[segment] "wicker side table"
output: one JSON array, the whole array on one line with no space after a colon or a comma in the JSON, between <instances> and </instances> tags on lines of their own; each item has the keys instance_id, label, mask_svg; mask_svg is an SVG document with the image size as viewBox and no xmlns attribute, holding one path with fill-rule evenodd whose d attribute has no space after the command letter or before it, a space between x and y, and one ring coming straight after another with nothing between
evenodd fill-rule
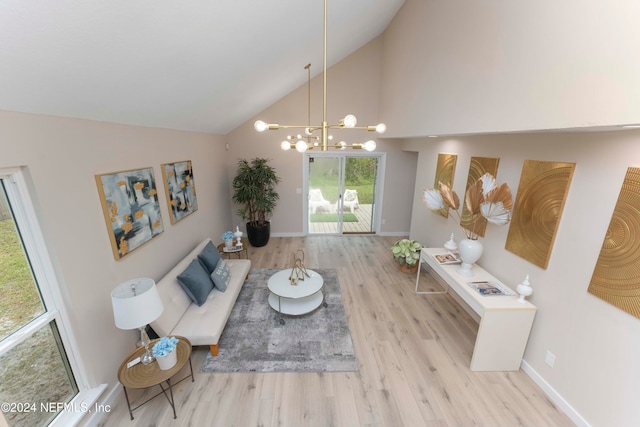
<instances>
[{"instance_id":1,"label":"wicker side table","mask_svg":"<svg viewBox=\"0 0 640 427\"><path fill-rule=\"evenodd\" d=\"M121 364L118 371L118 379L123 386L131 419L134 420L133 411L139 408L148 402L163 393L173 409L174 419L177 418L172 388L171 378L181 370L187 362L189 362L190 374L174 383L177 384L191 377L192 382L194 382L193 371L191 361L192 346L189 340L180 336L176 336L179 341L176 348L177 354L177 362L170 370L161 370L156 362L146 365L139 363L129 368L127 366L129 362L141 356L145 352L145 347L140 347L130 354ZM132 408L127 391L127 387L137 389L148 388L156 385L160 386L161 392L148 399L142 403ZM159 340L155 339L149 344L150 348ZM166 382L167 388L162 385Z\"/></svg>"}]
</instances>

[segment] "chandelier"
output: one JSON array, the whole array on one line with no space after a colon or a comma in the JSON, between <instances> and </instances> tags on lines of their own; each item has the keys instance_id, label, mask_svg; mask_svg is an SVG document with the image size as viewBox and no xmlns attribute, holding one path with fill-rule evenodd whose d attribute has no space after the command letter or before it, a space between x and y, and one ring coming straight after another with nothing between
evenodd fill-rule
<instances>
[{"instance_id":1,"label":"chandelier","mask_svg":"<svg viewBox=\"0 0 640 427\"><path fill-rule=\"evenodd\" d=\"M302 125L288 125L270 124L258 119L254 124L255 131L262 132L267 130L288 129L304 129L304 138L301 134L295 137L290 137L281 143L281 149L286 150L294 148L300 153L317 148L327 152L330 148L342 150L347 148L358 149L363 149L369 151L375 150L376 144L374 140L349 144L344 141L334 143L330 143L331 138L329 134L329 129L339 129L343 128L364 130L369 131L374 131L382 135L386 130L386 125L382 123L374 126L357 126L357 118L350 113L337 123L331 125L327 121L327 83L326 79L327 63L327 0L324 1L323 80L323 113L322 122L320 126ZM310 63L304 68L308 70L309 112L309 123L310 121ZM298 141L293 142L294 138Z\"/></svg>"}]
</instances>

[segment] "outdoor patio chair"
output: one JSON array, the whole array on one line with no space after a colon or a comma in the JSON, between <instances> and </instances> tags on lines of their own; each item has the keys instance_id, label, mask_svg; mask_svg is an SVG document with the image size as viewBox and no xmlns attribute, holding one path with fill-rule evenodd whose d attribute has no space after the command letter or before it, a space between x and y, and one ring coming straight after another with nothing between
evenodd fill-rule
<instances>
[{"instance_id":1,"label":"outdoor patio chair","mask_svg":"<svg viewBox=\"0 0 640 427\"><path fill-rule=\"evenodd\" d=\"M359 203L357 190L355 190L345 189L344 194L344 199L343 204L345 207L349 207L351 213L353 213L355 208L359 208Z\"/></svg>"},{"instance_id":2,"label":"outdoor patio chair","mask_svg":"<svg viewBox=\"0 0 640 427\"><path fill-rule=\"evenodd\" d=\"M324 199L320 189L309 189L309 208L312 214L316 213L317 208L320 208L328 212L331 208L331 204L328 200Z\"/></svg>"}]
</instances>

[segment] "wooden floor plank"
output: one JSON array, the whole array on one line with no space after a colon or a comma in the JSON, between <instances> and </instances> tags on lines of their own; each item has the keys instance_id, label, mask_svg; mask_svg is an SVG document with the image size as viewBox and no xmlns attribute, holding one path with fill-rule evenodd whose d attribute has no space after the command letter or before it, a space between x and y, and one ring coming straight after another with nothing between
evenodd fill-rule
<instances>
[{"instance_id":1,"label":"wooden floor plank","mask_svg":"<svg viewBox=\"0 0 640 427\"><path fill-rule=\"evenodd\" d=\"M514 372L471 372L469 366L478 325L450 295L418 295L414 293L415 275L399 272L388 249L398 237L364 236L315 236L272 238L266 247L248 249L254 268L285 268L290 266L292 254L299 249L304 250L307 268L336 268L359 368L359 372L315 373L277 373L199 374L199 370L209 348L196 346L192 355L196 382L185 381L175 388L177 420L162 395L135 412L135 421L130 421L123 394L100 425L105 427L134 426L385 426L573 426L572 422L550 402L540 389L522 370ZM154 389L146 392L135 392L135 398L144 398L158 392Z\"/></svg>"}]
</instances>

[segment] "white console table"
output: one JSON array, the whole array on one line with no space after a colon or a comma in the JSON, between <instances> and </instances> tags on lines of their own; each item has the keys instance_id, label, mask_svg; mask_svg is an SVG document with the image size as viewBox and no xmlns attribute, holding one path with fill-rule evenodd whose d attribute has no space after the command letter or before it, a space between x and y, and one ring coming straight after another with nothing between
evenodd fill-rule
<instances>
[{"instance_id":1,"label":"white console table","mask_svg":"<svg viewBox=\"0 0 640 427\"><path fill-rule=\"evenodd\" d=\"M442 248L422 248L421 253L421 258L416 281L416 293L430 294L445 293L451 288L480 317L479 328L475 343L470 367L471 371L514 371L519 370L537 308L527 301L523 303L517 302L518 294L512 291L515 295L483 296L470 286L468 282L477 281L493 281L508 289L511 289L477 265L473 265L474 277L466 277L459 275L456 271L461 264L440 265L432 255L448 252ZM423 263L427 264L435 275L439 276L446 284L443 292L418 292L418 284Z\"/></svg>"}]
</instances>

